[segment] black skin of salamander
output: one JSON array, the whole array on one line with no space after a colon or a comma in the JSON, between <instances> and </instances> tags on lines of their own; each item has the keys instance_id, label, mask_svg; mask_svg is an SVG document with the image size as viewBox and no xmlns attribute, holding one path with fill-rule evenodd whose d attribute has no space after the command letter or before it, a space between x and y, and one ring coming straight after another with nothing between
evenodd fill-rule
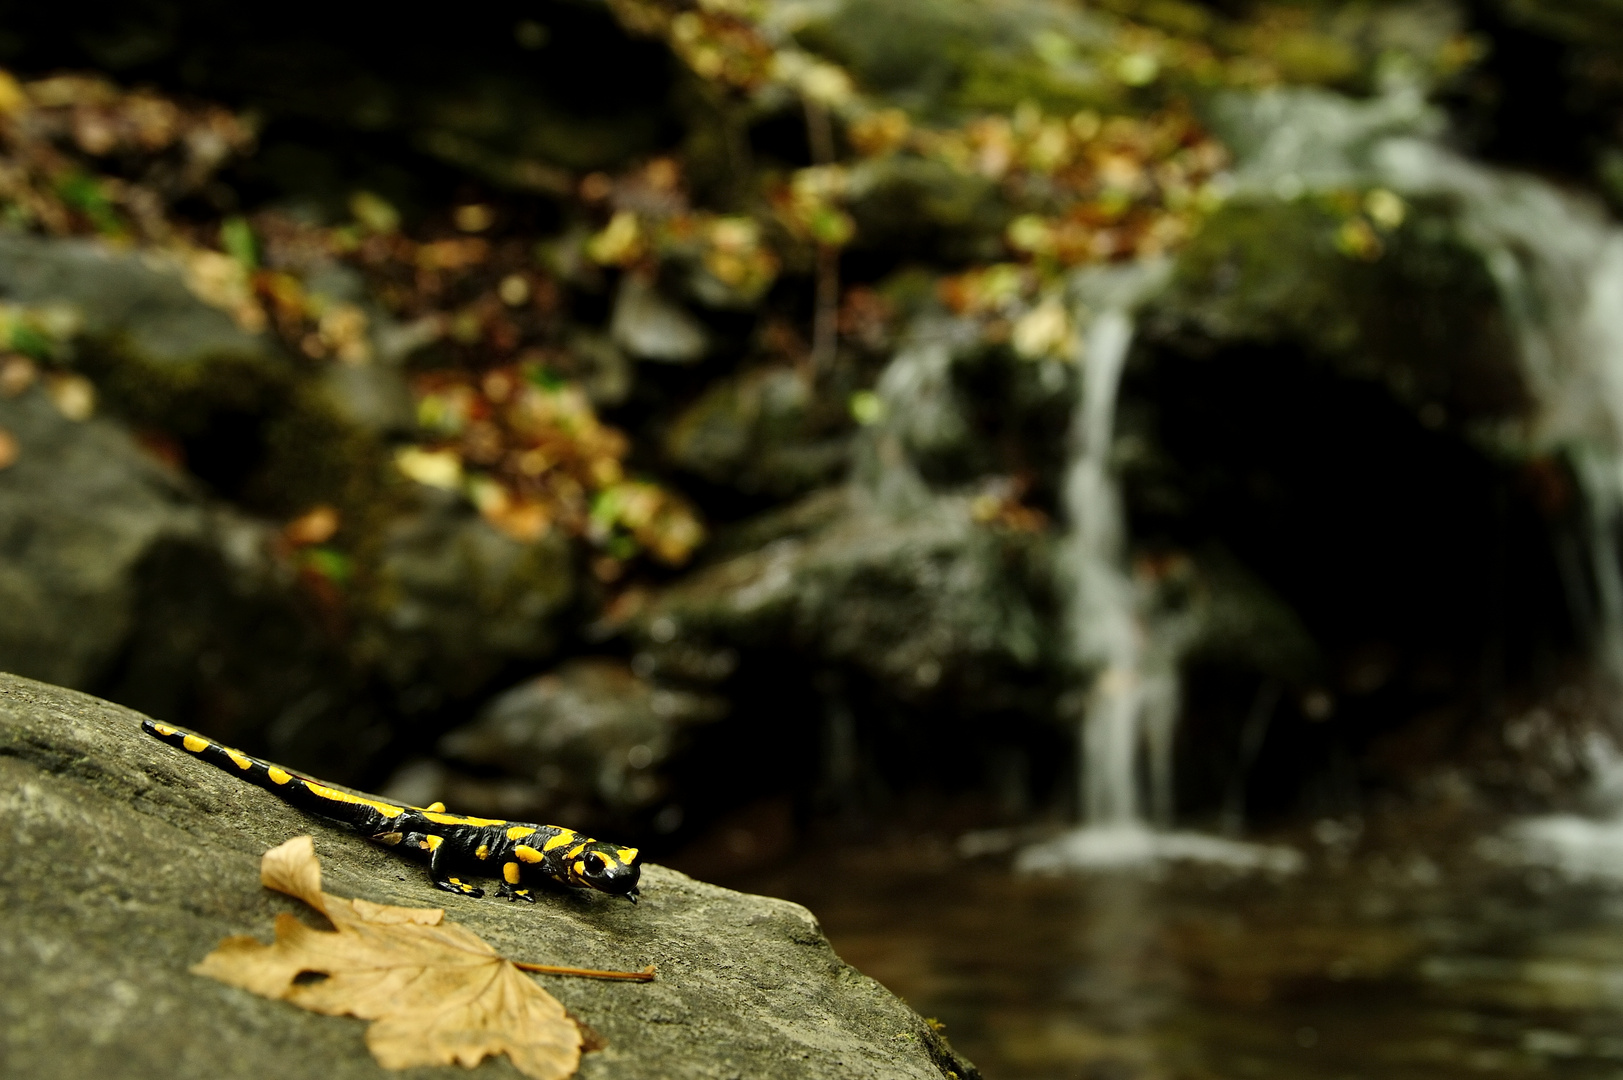
<instances>
[{"instance_id":1,"label":"black skin of salamander","mask_svg":"<svg viewBox=\"0 0 1623 1080\"><path fill-rule=\"evenodd\" d=\"M142 731L249 783L263 788L294 807L339 823L410 858L426 863L434 886L456 894L479 898L485 891L464 881L465 877L499 877L498 896L534 901L530 886L540 878L637 900L640 870L637 850L593 839L561 827L447 814L438 806L419 809L339 789L234 750L188 731L145 719Z\"/></svg>"}]
</instances>

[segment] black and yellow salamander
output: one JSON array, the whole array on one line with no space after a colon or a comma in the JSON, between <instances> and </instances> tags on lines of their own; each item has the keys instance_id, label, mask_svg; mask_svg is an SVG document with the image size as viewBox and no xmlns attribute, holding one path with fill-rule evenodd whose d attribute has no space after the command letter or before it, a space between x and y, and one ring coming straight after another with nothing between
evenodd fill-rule
<instances>
[{"instance_id":1,"label":"black and yellow salamander","mask_svg":"<svg viewBox=\"0 0 1623 1080\"><path fill-rule=\"evenodd\" d=\"M539 877L638 901L639 850L589 838L566 828L449 814L439 802L425 808L393 804L386 800L334 788L181 729L144 719L141 726L145 732L273 794L296 808L342 823L364 836L426 862L436 888L477 898L485 892L466 881L466 877L500 877L499 896L534 901L530 885Z\"/></svg>"}]
</instances>

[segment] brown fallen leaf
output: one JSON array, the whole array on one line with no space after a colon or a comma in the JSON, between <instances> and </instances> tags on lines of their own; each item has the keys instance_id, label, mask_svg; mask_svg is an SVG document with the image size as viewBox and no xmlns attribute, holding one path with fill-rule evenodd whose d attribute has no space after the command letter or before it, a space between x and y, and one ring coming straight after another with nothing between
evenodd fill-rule
<instances>
[{"instance_id":1,"label":"brown fallen leaf","mask_svg":"<svg viewBox=\"0 0 1623 1080\"><path fill-rule=\"evenodd\" d=\"M336 929L315 930L287 913L276 917L274 943L267 945L245 935L228 938L191 970L225 983L318 1012L372 1020L365 1039L378 1063L390 1069L456 1063L471 1068L485 1057L506 1053L521 1072L537 1080L562 1080L577 1071L583 1035L561 1004L519 969L644 981L654 973L606 972L514 964L464 927L445 921L443 910L389 906L324 894L311 836L300 836L269 850L262 859L262 884L300 899L324 914ZM313 982L299 979L311 973L326 976Z\"/></svg>"}]
</instances>

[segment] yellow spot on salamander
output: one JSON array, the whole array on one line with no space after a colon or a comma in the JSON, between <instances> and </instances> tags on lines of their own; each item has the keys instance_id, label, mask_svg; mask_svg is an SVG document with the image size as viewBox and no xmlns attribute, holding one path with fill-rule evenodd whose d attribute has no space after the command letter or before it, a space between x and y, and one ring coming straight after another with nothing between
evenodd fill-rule
<instances>
[{"instance_id":1,"label":"yellow spot on salamander","mask_svg":"<svg viewBox=\"0 0 1623 1080\"><path fill-rule=\"evenodd\" d=\"M404 812L403 808L353 795L347 792L311 782L306 783L308 790L320 797L332 801L356 805L363 805L371 807L387 817L399 816Z\"/></svg>"},{"instance_id":2,"label":"yellow spot on salamander","mask_svg":"<svg viewBox=\"0 0 1623 1080\"><path fill-rule=\"evenodd\" d=\"M510 885L517 885L521 879L521 868L517 862L506 862L503 867L503 879Z\"/></svg>"},{"instance_id":3,"label":"yellow spot on salamander","mask_svg":"<svg viewBox=\"0 0 1623 1080\"><path fill-rule=\"evenodd\" d=\"M431 852L436 850L444 843L444 838L437 835L427 835L424 841L424 847Z\"/></svg>"},{"instance_id":4,"label":"yellow spot on salamander","mask_svg":"<svg viewBox=\"0 0 1623 1080\"><path fill-rule=\"evenodd\" d=\"M580 855L590 841L582 841L566 853L564 859L573 859Z\"/></svg>"},{"instance_id":5,"label":"yellow spot on salamander","mask_svg":"<svg viewBox=\"0 0 1623 1080\"><path fill-rule=\"evenodd\" d=\"M253 763L251 759L237 751L229 748L225 748L225 752L237 767L245 771L251 768Z\"/></svg>"},{"instance_id":6,"label":"yellow spot on salamander","mask_svg":"<svg viewBox=\"0 0 1623 1080\"><path fill-rule=\"evenodd\" d=\"M576 861L573 865L574 874L578 876L584 876L585 872L585 866L584 861Z\"/></svg>"},{"instance_id":7,"label":"yellow spot on salamander","mask_svg":"<svg viewBox=\"0 0 1623 1080\"><path fill-rule=\"evenodd\" d=\"M158 734L165 736L171 736L177 733L177 729L173 727L166 725L154 723L153 728Z\"/></svg>"},{"instance_id":8,"label":"yellow spot on salamander","mask_svg":"<svg viewBox=\"0 0 1623 1080\"><path fill-rule=\"evenodd\" d=\"M183 747L188 751L195 753L199 753L208 748L210 744L207 740L197 736L188 734L183 738L182 743Z\"/></svg>"},{"instance_id":9,"label":"yellow spot on salamander","mask_svg":"<svg viewBox=\"0 0 1623 1080\"><path fill-rule=\"evenodd\" d=\"M540 863L543 859L542 853L533 848L525 845L517 845L514 850L514 855L522 861L529 863Z\"/></svg>"},{"instance_id":10,"label":"yellow spot on salamander","mask_svg":"<svg viewBox=\"0 0 1623 1080\"><path fill-rule=\"evenodd\" d=\"M292 779L292 775L279 767L275 766L270 766L267 771L268 777L275 783L279 785L285 785Z\"/></svg>"},{"instance_id":11,"label":"yellow spot on salamander","mask_svg":"<svg viewBox=\"0 0 1623 1080\"><path fill-rule=\"evenodd\" d=\"M425 810L423 814L428 820L441 824L464 824L480 826L499 825L505 824L505 820L446 814L435 811Z\"/></svg>"},{"instance_id":12,"label":"yellow spot on salamander","mask_svg":"<svg viewBox=\"0 0 1623 1080\"><path fill-rule=\"evenodd\" d=\"M480 844L475 851L475 857L480 860L484 860L488 858L489 854L489 848L487 844Z\"/></svg>"},{"instance_id":13,"label":"yellow spot on salamander","mask_svg":"<svg viewBox=\"0 0 1623 1080\"><path fill-rule=\"evenodd\" d=\"M537 830L533 827L527 826L514 826L506 830L507 837L512 840L519 840L534 834Z\"/></svg>"},{"instance_id":14,"label":"yellow spot on salamander","mask_svg":"<svg viewBox=\"0 0 1623 1080\"><path fill-rule=\"evenodd\" d=\"M423 809L427 811L436 812L444 812L447 806L441 801L435 801Z\"/></svg>"},{"instance_id":15,"label":"yellow spot on salamander","mask_svg":"<svg viewBox=\"0 0 1623 1080\"><path fill-rule=\"evenodd\" d=\"M576 834L566 828L546 841L543 846L543 850L550 851L574 842L576 838Z\"/></svg>"},{"instance_id":16,"label":"yellow spot on salamander","mask_svg":"<svg viewBox=\"0 0 1623 1080\"><path fill-rule=\"evenodd\" d=\"M640 854L639 849L628 847L623 847L616 850L616 855L621 862L630 865Z\"/></svg>"}]
</instances>

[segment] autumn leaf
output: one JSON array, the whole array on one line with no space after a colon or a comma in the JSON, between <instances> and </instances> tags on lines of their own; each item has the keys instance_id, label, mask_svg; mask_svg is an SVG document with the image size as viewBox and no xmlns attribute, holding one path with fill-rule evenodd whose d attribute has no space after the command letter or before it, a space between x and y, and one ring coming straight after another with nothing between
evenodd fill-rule
<instances>
[{"instance_id":1,"label":"autumn leaf","mask_svg":"<svg viewBox=\"0 0 1623 1080\"><path fill-rule=\"evenodd\" d=\"M372 1021L365 1038L380 1065L392 1069L457 1063L471 1068L485 1057L506 1053L521 1072L537 1080L561 1080L577 1071L583 1036L560 1002L469 930L445 920L443 910L389 906L325 894L311 836L300 836L269 850L262 859L261 881L265 886L296 897L325 915L335 930L317 930L286 913L277 917L272 945L244 935L228 938L191 970L225 983L328 1015L351 1015ZM522 965L525 969L632 979L652 978L652 969L642 973L590 972Z\"/></svg>"}]
</instances>

